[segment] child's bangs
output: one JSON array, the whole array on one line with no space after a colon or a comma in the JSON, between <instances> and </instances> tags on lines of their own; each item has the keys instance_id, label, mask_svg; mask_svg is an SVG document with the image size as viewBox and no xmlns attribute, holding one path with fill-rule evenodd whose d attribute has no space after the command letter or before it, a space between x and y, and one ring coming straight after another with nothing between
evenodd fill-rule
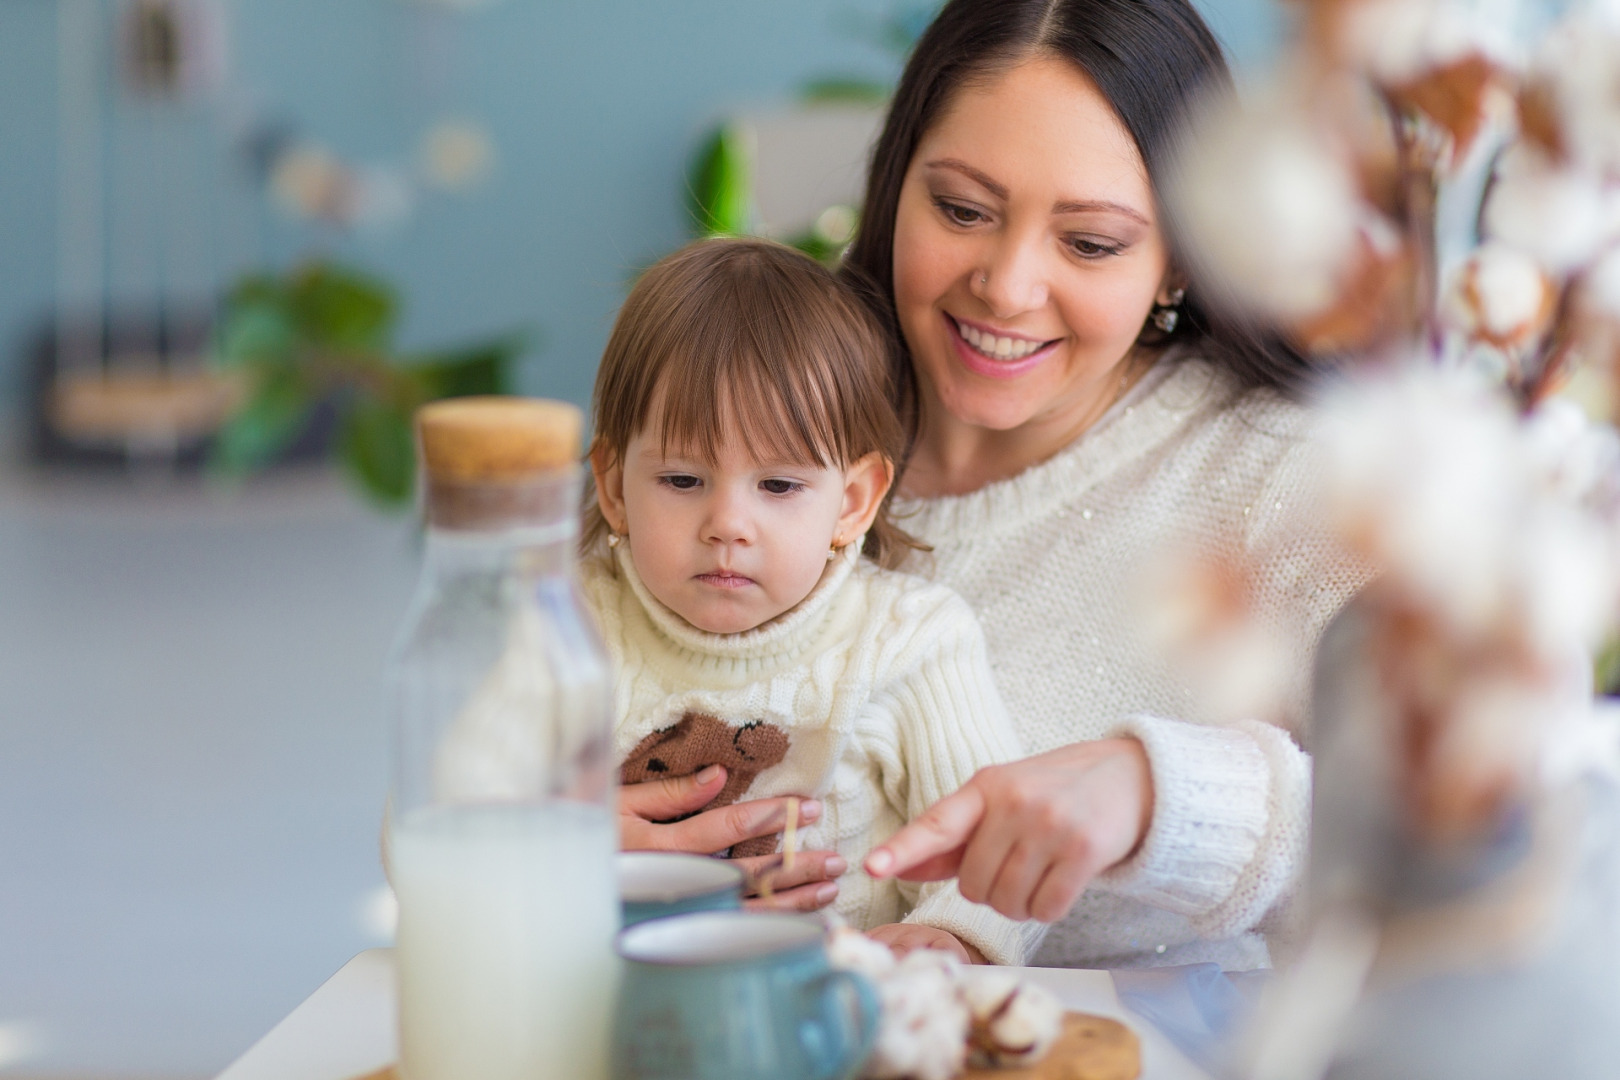
<instances>
[{"instance_id":1,"label":"child's bangs","mask_svg":"<svg viewBox=\"0 0 1620 1080\"><path fill-rule=\"evenodd\" d=\"M779 355L754 355L752 343L734 340L667 365L654 407L662 414L650 420L656 427L663 453L675 450L713 465L729 439L737 439L756 462L821 467L846 465L850 454L843 431L834 419L838 389L827 380L817 378L825 365Z\"/></svg>"}]
</instances>

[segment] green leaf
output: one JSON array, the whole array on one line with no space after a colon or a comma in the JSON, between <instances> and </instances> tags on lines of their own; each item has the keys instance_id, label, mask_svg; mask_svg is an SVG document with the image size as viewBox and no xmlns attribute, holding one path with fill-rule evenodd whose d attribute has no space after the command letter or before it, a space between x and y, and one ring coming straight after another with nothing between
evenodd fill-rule
<instances>
[{"instance_id":1,"label":"green leaf","mask_svg":"<svg viewBox=\"0 0 1620 1080\"><path fill-rule=\"evenodd\" d=\"M1613 696L1620 696L1620 635L1610 640L1598 655L1595 667L1595 688L1598 695Z\"/></svg>"},{"instance_id":2,"label":"green leaf","mask_svg":"<svg viewBox=\"0 0 1620 1080\"><path fill-rule=\"evenodd\" d=\"M688 210L698 236L745 235L752 224L752 163L745 133L738 125L721 126L701 147L695 157L689 174Z\"/></svg>"},{"instance_id":3,"label":"green leaf","mask_svg":"<svg viewBox=\"0 0 1620 1080\"><path fill-rule=\"evenodd\" d=\"M397 303L393 291L384 283L352 270L315 262L296 271L290 280L290 306L302 330L314 344L330 349L384 350L388 347L397 313Z\"/></svg>"},{"instance_id":4,"label":"green leaf","mask_svg":"<svg viewBox=\"0 0 1620 1080\"><path fill-rule=\"evenodd\" d=\"M523 335L513 335L464 348L435 352L415 358L401 369L419 381L423 401L449 397L490 394L497 395L510 393L512 369L528 343Z\"/></svg>"},{"instance_id":5,"label":"green leaf","mask_svg":"<svg viewBox=\"0 0 1620 1080\"><path fill-rule=\"evenodd\" d=\"M242 476L266 465L301 433L307 423L314 404L309 390L294 372L275 372L261 378L252 396L226 423L215 438L212 450L212 465L229 475Z\"/></svg>"},{"instance_id":6,"label":"green leaf","mask_svg":"<svg viewBox=\"0 0 1620 1080\"><path fill-rule=\"evenodd\" d=\"M802 97L805 102L814 104L845 103L880 105L887 101L892 90L891 86L882 82L857 76L831 76L813 80L805 85L802 91Z\"/></svg>"},{"instance_id":7,"label":"green leaf","mask_svg":"<svg viewBox=\"0 0 1620 1080\"><path fill-rule=\"evenodd\" d=\"M414 492L415 454L410 414L392 405L361 397L354 402L344 418L339 436L338 453L350 476L364 493L381 507L398 508L409 504Z\"/></svg>"},{"instance_id":8,"label":"green leaf","mask_svg":"<svg viewBox=\"0 0 1620 1080\"><path fill-rule=\"evenodd\" d=\"M297 327L282 298L260 294L234 297L227 303L218 334L217 358L222 365L231 367L254 366L286 367L293 363L298 340Z\"/></svg>"}]
</instances>

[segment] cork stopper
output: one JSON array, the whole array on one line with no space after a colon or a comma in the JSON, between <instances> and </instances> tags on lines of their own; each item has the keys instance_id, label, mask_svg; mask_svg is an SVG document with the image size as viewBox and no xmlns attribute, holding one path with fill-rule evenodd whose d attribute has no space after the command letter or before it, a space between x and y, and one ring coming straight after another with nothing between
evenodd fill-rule
<instances>
[{"instance_id":1,"label":"cork stopper","mask_svg":"<svg viewBox=\"0 0 1620 1080\"><path fill-rule=\"evenodd\" d=\"M572 465L579 460L584 419L579 408L564 402L534 398L479 396L443 400L421 407L416 417L424 467L432 482L463 484L515 482L535 474Z\"/></svg>"},{"instance_id":2,"label":"cork stopper","mask_svg":"<svg viewBox=\"0 0 1620 1080\"><path fill-rule=\"evenodd\" d=\"M417 428L425 475L424 510L427 521L435 528L457 530L494 530L576 523L579 497L579 462L583 425L582 411L570 404L546 399L487 396L450 399L425 405L417 412Z\"/></svg>"}]
</instances>

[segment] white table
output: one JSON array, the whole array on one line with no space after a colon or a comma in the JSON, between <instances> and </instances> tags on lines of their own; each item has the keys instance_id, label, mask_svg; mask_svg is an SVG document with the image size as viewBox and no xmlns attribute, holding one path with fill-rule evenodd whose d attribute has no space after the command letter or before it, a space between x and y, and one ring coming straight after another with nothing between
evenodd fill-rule
<instances>
[{"instance_id":1,"label":"white table","mask_svg":"<svg viewBox=\"0 0 1620 1080\"><path fill-rule=\"evenodd\" d=\"M396 1055L395 983L392 949L375 949L359 953L223 1073L217 1080L354 1080L392 1064ZM1068 1008L1122 1020L1140 1035L1143 1054L1142 1080L1208 1080L1207 1075L1195 1067L1160 1034L1121 1006L1108 973L1094 970L1027 968L1018 970L1026 978L1051 990Z\"/></svg>"}]
</instances>

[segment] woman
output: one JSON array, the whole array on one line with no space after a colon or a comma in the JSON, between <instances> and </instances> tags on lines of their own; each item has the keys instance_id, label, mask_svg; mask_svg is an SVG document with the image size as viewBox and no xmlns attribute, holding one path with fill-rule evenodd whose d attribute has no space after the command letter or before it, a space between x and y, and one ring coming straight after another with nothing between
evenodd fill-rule
<instances>
[{"instance_id":1,"label":"woman","mask_svg":"<svg viewBox=\"0 0 1620 1080\"><path fill-rule=\"evenodd\" d=\"M1282 909L1302 864L1308 826L1309 762L1298 744L1312 645L1362 577L1309 527L1309 414L1285 398L1308 374L1297 354L1207 312L1177 255L1157 195L1174 129L1197 94L1231 84L1217 44L1186 0L953 0L923 37L907 68L873 159L863 223L845 270L889 328L917 439L900 487L907 528L935 546L931 573L964 594L983 619L999 684L1033 758L984 772L867 858L871 874L959 878L962 893L1014 917L1055 922L1035 963L1106 968L1213 960L1236 970L1268 963L1264 932ZM1255 589L1262 617L1294 643L1287 717L1219 724L1152 639L1134 600L1155 556L1191 544L1215 558L1278 550ZM680 822L696 851L780 822L780 807L758 802ZM704 791L691 783L679 792L627 791L627 843L675 840L639 819L696 808ZM811 861L788 902L815 904L841 868Z\"/></svg>"}]
</instances>

